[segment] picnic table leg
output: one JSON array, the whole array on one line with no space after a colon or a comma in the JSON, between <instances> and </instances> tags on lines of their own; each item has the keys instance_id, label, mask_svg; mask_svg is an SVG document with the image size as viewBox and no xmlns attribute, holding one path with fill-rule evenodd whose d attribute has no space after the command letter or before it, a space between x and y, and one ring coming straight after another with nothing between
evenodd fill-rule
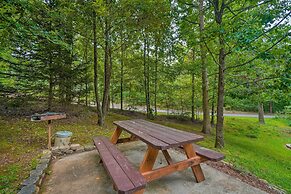
<instances>
[{"instance_id":1,"label":"picnic table leg","mask_svg":"<svg viewBox=\"0 0 291 194\"><path fill-rule=\"evenodd\" d=\"M191 167L192 171L196 179L197 184L198 183L204 181L205 179L204 175L201 168L200 164L197 165ZM183 146L183 147L187 156L187 158L192 158L192 157L196 156L196 152L195 154L192 144L186 144L184 145Z\"/></svg>"},{"instance_id":2,"label":"picnic table leg","mask_svg":"<svg viewBox=\"0 0 291 194\"><path fill-rule=\"evenodd\" d=\"M120 137L122 130L121 128L117 127L114 132L111 138L111 142L114 144L116 144L118 140L119 136Z\"/></svg>"},{"instance_id":3,"label":"picnic table leg","mask_svg":"<svg viewBox=\"0 0 291 194\"><path fill-rule=\"evenodd\" d=\"M156 149L148 145L148 147L145 155L140 167L140 171L141 173L146 172L152 170L153 167L157 157L158 153L159 150Z\"/></svg>"},{"instance_id":4,"label":"picnic table leg","mask_svg":"<svg viewBox=\"0 0 291 194\"><path fill-rule=\"evenodd\" d=\"M172 159L167 150L162 150L162 152L168 164L169 165L173 164L173 163Z\"/></svg>"}]
</instances>

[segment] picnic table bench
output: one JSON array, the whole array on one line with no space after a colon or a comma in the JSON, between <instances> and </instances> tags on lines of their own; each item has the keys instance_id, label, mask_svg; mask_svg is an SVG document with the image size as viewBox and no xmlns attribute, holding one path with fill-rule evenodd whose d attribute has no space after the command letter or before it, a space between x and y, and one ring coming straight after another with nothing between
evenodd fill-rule
<instances>
[{"instance_id":1,"label":"picnic table bench","mask_svg":"<svg viewBox=\"0 0 291 194\"><path fill-rule=\"evenodd\" d=\"M93 139L96 147L99 152L101 159L113 182L116 190L120 193L128 193L137 192L142 193L144 190L146 182L149 182L178 171L191 167L193 173L195 177L196 183L205 180L200 164L208 160L218 161L224 158L223 154L195 145L193 148L193 143L203 140L203 136L183 131L178 130L143 120L139 119L134 120L116 121L114 123L117 127L112 136L110 142L104 137L98 137ZM140 166L139 171L135 170L131 163L130 163L114 145L114 144L134 141L136 140L140 140L147 144L147 150ZM174 148L182 148L188 158L182 161L173 162L168 150ZM157 169L153 169L159 151L161 151L165 158L168 165ZM132 135L128 138L119 138L123 130ZM122 171L125 173L116 173L116 171ZM127 185L125 190L124 185Z\"/></svg>"}]
</instances>

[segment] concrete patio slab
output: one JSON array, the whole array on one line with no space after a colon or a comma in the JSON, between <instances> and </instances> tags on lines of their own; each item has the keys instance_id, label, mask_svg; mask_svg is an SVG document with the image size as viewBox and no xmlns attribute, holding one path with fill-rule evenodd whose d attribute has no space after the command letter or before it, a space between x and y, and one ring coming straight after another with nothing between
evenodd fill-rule
<instances>
[{"instance_id":1,"label":"concrete patio slab","mask_svg":"<svg viewBox=\"0 0 291 194\"><path fill-rule=\"evenodd\" d=\"M99 164L99 157L98 152L94 150L94 151L85 152L68 156L58 160L53 163L51 168L52 172L46 179L44 183L41 192L45 194L112 194L116 193L113 189L111 180L104 169L102 164ZM202 164L202 167L206 180L197 184L190 168L184 171L177 172L161 179L151 182L147 184L145 194L217 194L233 193L238 194L263 194L265 192L251 186L235 178L225 174L207 165ZM141 142L132 142L118 145L119 148L131 162L135 165L137 169L143 158L147 146ZM171 149L170 154L175 162L184 159L186 156L179 152ZM155 165L155 168L166 165L166 162L161 152Z\"/></svg>"}]
</instances>

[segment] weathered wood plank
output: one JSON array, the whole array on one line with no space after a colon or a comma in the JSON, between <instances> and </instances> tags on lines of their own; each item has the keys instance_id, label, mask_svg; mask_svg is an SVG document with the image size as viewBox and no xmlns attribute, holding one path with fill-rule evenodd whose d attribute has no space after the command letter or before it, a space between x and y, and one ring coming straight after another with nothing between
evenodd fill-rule
<instances>
[{"instance_id":1,"label":"weathered wood plank","mask_svg":"<svg viewBox=\"0 0 291 194\"><path fill-rule=\"evenodd\" d=\"M171 145L178 144L179 146L179 141L178 141L174 139L169 138L166 134L164 134L159 131L153 129L143 124L138 123L134 121L128 121L127 124L134 128L135 128L140 131L142 131L148 135L153 137L159 139L159 140Z\"/></svg>"},{"instance_id":2,"label":"weathered wood plank","mask_svg":"<svg viewBox=\"0 0 291 194\"><path fill-rule=\"evenodd\" d=\"M200 159L202 159L198 156L196 156L186 160L172 164L155 170L144 172L142 174L146 179L148 181L152 181L160 178L164 176L168 175L177 171L181 171L189 167L197 165L201 162Z\"/></svg>"},{"instance_id":3,"label":"weathered wood plank","mask_svg":"<svg viewBox=\"0 0 291 194\"><path fill-rule=\"evenodd\" d=\"M156 149L148 145L148 148L145 155L143 160L140 166L140 170L141 174L143 172L151 171L153 167L157 157L158 153L159 150Z\"/></svg>"},{"instance_id":4,"label":"weathered wood plank","mask_svg":"<svg viewBox=\"0 0 291 194\"><path fill-rule=\"evenodd\" d=\"M196 183L197 181L198 183L204 181L205 179L204 175L201 168L200 164L198 164L196 165L191 167L192 169L192 171L196 179ZM192 144L186 144L184 145L183 146L183 147L188 158L192 158L196 156L196 152L195 154Z\"/></svg>"},{"instance_id":5,"label":"weathered wood plank","mask_svg":"<svg viewBox=\"0 0 291 194\"><path fill-rule=\"evenodd\" d=\"M217 152L213 150L208 149L197 145L194 145L195 150L197 155L207 158L208 160L215 161L219 161L225 158L224 154Z\"/></svg>"},{"instance_id":6,"label":"weathered wood plank","mask_svg":"<svg viewBox=\"0 0 291 194\"><path fill-rule=\"evenodd\" d=\"M163 142L158 139L148 135L148 134L142 131L137 130L129 125L125 122L121 121L116 121L118 122L114 122L114 124L126 131L136 136L143 141L148 144L158 149L165 150L163 149L167 149L171 147L172 146L168 144L164 142Z\"/></svg>"},{"instance_id":7,"label":"weathered wood plank","mask_svg":"<svg viewBox=\"0 0 291 194\"><path fill-rule=\"evenodd\" d=\"M110 153L108 149L100 138L94 138L94 143L98 151L103 162L103 164L105 168L109 174L111 178L115 184L116 188L120 191L125 192L129 191L135 188L135 187L131 181L127 176L114 158Z\"/></svg>"},{"instance_id":8,"label":"weathered wood plank","mask_svg":"<svg viewBox=\"0 0 291 194\"><path fill-rule=\"evenodd\" d=\"M135 119L137 120L132 120L138 123L140 123L147 126L152 128L157 131L161 131L165 133L166 134L176 137L175 139L178 141L183 141L188 140L193 142L197 142L198 141L203 140L203 136L202 136L195 134L179 130L169 127L154 123L150 122L140 119Z\"/></svg>"},{"instance_id":9,"label":"weathered wood plank","mask_svg":"<svg viewBox=\"0 0 291 194\"><path fill-rule=\"evenodd\" d=\"M140 189L145 187L146 181L142 175L136 170L128 160L114 145L109 142L107 138L103 137L100 138L106 146L119 165L136 188L136 190Z\"/></svg>"}]
</instances>

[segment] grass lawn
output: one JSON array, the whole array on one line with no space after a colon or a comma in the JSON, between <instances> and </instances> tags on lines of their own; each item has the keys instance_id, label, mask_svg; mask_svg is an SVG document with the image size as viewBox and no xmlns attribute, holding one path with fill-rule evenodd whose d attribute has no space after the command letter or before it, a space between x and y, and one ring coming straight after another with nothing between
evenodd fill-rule
<instances>
[{"instance_id":1,"label":"grass lawn","mask_svg":"<svg viewBox=\"0 0 291 194\"><path fill-rule=\"evenodd\" d=\"M261 125L257 124L257 119L251 118L237 118L225 117L225 135L226 147L220 151L226 154L226 161L230 162L243 171L250 172L291 193L291 187L290 183L291 177L291 151L284 147L286 143L291 143L291 129L286 120L278 119L266 119L266 125ZM0 117L0 193L15 193L17 190L21 181L28 176L30 169L34 168L38 157L43 149L45 149L47 140L46 135L46 122L31 122L29 118L21 117L15 117L11 118L5 117ZM69 118L62 120L53 122L53 130L69 130L73 132L72 142L84 145L90 143L93 136L100 135L110 136L114 128L113 121L129 119L132 117L114 113L110 113L107 118L105 128L96 127L97 115L89 110L78 107L72 112L66 111ZM153 122L155 122L183 130L192 131L199 133L201 126L198 124L192 124L189 122L174 122L173 120L159 119ZM205 140L199 144L213 149L215 135L205 136Z\"/></svg>"}]
</instances>

